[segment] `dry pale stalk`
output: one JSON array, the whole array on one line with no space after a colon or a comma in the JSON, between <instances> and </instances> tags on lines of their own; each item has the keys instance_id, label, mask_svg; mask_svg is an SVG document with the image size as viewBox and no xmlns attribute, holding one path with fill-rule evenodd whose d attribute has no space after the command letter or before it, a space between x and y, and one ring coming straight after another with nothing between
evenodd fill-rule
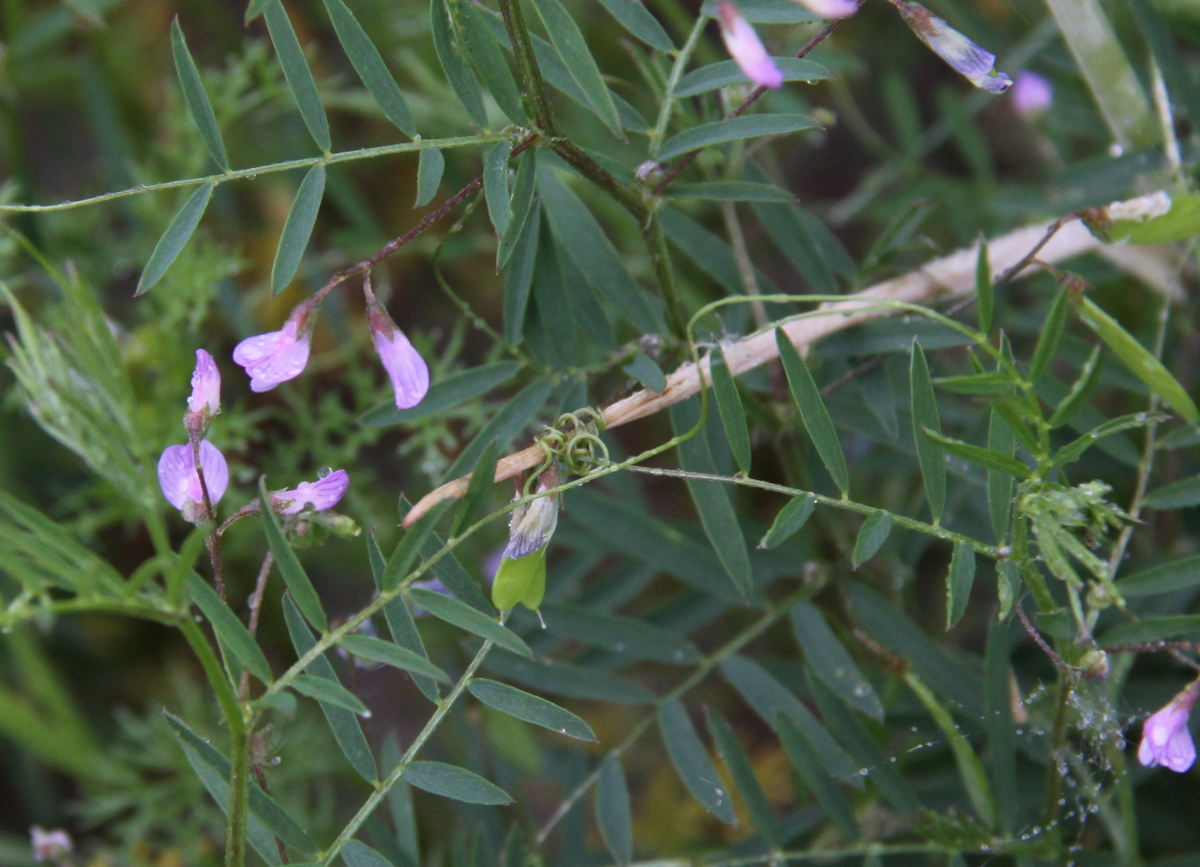
<instances>
[{"instance_id":1,"label":"dry pale stalk","mask_svg":"<svg viewBox=\"0 0 1200 867\"><path fill-rule=\"evenodd\" d=\"M974 290L978 245L930 262L918 270L877 284L842 301L821 304L821 315L792 321L782 326L792 343L802 352L819 339L856 324L894 314L898 311L879 306L880 301L926 304L949 301L969 296ZM603 410L604 429L613 428L656 413L699 392L709 382L708 369L708 357L697 363L685 363L668 376L666 386L660 394L646 388L610 405ZM1044 238L1052 223L1048 222L1015 230L988 243L988 252L993 278L1021 261ZM772 328L723 346L731 372L736 376L776 358L779 353ZM1106 246L1075 219L1061 227L1038 253L1039 260L1053 264ZM407 514L403 523L406 528L443 500L462 497L468 488L469 475L444 484L421 499ZM539 464L546 453L536 444L498 460L494 480L499 483ZM1146 196L1122 204L1135 208L1152 197Z\"/></svg>"}]
</instances>

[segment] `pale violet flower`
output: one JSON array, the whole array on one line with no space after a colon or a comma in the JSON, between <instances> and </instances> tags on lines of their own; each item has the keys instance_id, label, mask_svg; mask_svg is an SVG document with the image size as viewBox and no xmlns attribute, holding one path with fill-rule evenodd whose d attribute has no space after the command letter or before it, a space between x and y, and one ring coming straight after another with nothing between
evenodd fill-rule
<instances>
[{"instance_id":1,"label":"pale violet flower","mask_svg":"<svg viewBox=\"0 0 1200 867\"><path fill-rule=\"evenodd\" d=\"M195 460L195 446L191 443L167 447L162 454L158 463L157 472L162 493L171 505L180 510L185 520L194 523L200 523L210 518L205 507L202 487ZM227 489L229 478L228 466L222 453L206 439L199 443L200 465L211 503L215 506Z\"/></svg>"},{"instance_id":2,"label":"pale violet flower","mask_svg":"<svg viewBox=\"0 0 1200 867\"><path fill-rule=\"evenodd\" d=\"M718 0L718 9L720 30L728 52L749 80L757 85L772 88L779 88L783 82L783 75L771 57L766 51L754 28L742 15L732 0Z\"/></svg>"},{"instance_id":3,"label":"pale violet flower","mask_svg":"<svg viewBox=\"0 0 1200 867\"><path fill-rule=\"evenodd\" d=\"M196 364L191 381L192 391L188 401L188 409L184 418L184 424L192 441L201 440L206 433L212 417L220 411L220 373L211 355L203 349L196 349Z\"/></svg>"},{"instance_id":4,"label":"pale violet flower","mask_svg":"<svg viewBox=\"0 0 1200 867\"><path fill-rule=\"evenodd\" d=\"M430 376L427 364L375 297L368 281L364 281L364 292L367 302L367 315L375 346L393 387L395 404L400 409L407 409L418 405L429 390Z\"/></svg>"},{"instance_id":5,"label":"pale violet flower","mask_svg":"<svg viewBox=\"0 0 1200 867\"><path fill-rule=\"evenodd\" d=\"M1180 773L1187 771L1195 762L1196 750L1188 726L1189 714L1200 696L1200 681L1196 681L1177 694L1168 704L1148 718L1143 724L1143 735L1138 751L1138 759L1144 766L1151 767L1161 765Z\"/></svg>"},{"instance_id":6,"label":"pale violet flower","mask_svg":"<svg viewBox=\"0 0 1200 867\"><path fill-rule=\"evenodd\" d=\"M516 560L534 553L547 545L556 529L559 507L557 493L537 498L514 509L510 515L509 541L502 554L503 559ZM558 469L552 465L538 477L536 492L541 493L559 485ZM517 498L522 496L518 491Z\"/></svg>"},{"instance_id":7,"label":"pale violet flower","mask_svg":"<svg viewBox=\"0 0 1200 867\"><path fill-rule=\"evenodd\" d=\"M295 307L281 330L253 336L242 340L234 349L233 360L244 368L251 378L250 387L256 393L270 390L281 383L299 376L306 366L310 352L310 336L316 307L311 299Z\"/></svg>"},{"instance_id":8,"label":"pale violet flower","mask_svg":"<svg viewBox=\"0 0 1200 867\"><path fill-rule=\"evenodd\" d=\"M1049 80L1035 72L1026 70L1017 74L1011 93L1012 104L1015 111L1021 116L1032 119L1044 114L1051 108L1053 101L1053 88Z\"/></svg>"},{"instance_id":9,"label":"pale violet flower","mask_svg":"<svg viewBox=\"0 0 1200 867\"><path fill-rule=\"evenodd\" d=\"M918 3L907 0L890 0L916 35L933 51L976 86L990 93L1002 93L1012 85L1012 80L1006 74L994 71L995 55L979 46Z\"/></svg>"},{"instance_id":10,"label":"pale violet flower","mask_svg":"<svg viewBox=\"0 0 1200 867\"><path fill-rule=\"evenodd\" d=\"M815 14L824 19L838 19L847 17L855 13L858 8L858 0L795 0L801 5L807 8Z\"/></svg>"},{"instance_id":11,"label":"pale violet flower","mask_svg":"<svg viewBox=\"0 0 1200 867\"><path fill-rule=\"evenodd\" d=\"M349 485L348 473L344 470L336 470L321 477L315 482L301 482L295 489L273 492L271 496L273 509L280 515L295 515L307 509L315 511L324 511L336 505L344 495Z\"/></svg>"},{"instance_id":12,"label":"pale violet flower","mask_svg":"<svg viewBox=\"0 0 1200 867\"><path fill-rule=\"evenodd\" d=\"M48 831L38 826L32 826L30 830L31 846L33 851L34 859L39 862L50 860L57 863L73 849L73 842L70 836L65 830L57 829Z\"/></svg>"}]
</instances>

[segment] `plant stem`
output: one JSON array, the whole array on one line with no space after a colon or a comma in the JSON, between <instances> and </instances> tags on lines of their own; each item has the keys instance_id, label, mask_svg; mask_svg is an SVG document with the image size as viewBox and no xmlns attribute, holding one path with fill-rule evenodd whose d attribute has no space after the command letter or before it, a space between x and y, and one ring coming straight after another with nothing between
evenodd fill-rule
<instances>
[{"instance_id":1,"label":"plant stem","mask_svg":"<svg viewBox=\"0 0 1200 867\"><path fill-rule=\"evenodd\" d=\"M687 315L678 282L676 281L667 241L657 211L650 214L645 230L651 258L665 304L670 325L677 338L686 341L687 327Z\"/></svg>"},{"instance_id":2,"label":"plant stem","mask_svg":"<svg viewBox=\"0 0 1200 867\"><path fill-rule=\"evenodd\" d=\"M557 136L558 130L551 106L519 0L499 0L498 5L511 41L524 96L531 114L542 133L551 137Z\"/></svg>"},{"instance_id":3,"label":"plant stem","mask_svg":"<svg viewBox=\"0 0 1200 867\"><path fill-rule=\"evenodd\" d=\"M708 22L707 16L700 15L696 20L683 47L678 52L666 85L655 126L649 135L648 152L651 159L656 158L670 120L674 103L674 91Z\"/></svg>"}]
</instances>

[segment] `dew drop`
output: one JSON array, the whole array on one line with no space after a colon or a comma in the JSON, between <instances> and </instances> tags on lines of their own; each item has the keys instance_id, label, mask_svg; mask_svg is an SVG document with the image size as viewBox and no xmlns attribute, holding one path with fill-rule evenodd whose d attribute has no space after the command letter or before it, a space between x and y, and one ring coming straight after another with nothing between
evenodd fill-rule
<instances>
[{"instance_id":1,"label":"dew drop","mask_svg":"<svg viewBox=\"0 0 1200 867\"><path fill-rule=\"evenodd\" d=\"M333 471L329 466L323 466L317 470L317 475L318 479L324 479L331 475Z\"/></svg>"}]
</instances>

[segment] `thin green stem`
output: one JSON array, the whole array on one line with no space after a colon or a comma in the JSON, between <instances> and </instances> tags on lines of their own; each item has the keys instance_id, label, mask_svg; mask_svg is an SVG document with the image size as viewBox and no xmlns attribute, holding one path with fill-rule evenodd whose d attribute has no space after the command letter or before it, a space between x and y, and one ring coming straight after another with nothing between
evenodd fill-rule
<instances>
[{"instance_id":1,"label":"thin green stem","mask_svg":"<svg viewBox=\"0 0 1200 867\"><path fill-rule=\"evenodd\" d=\"M678 338L686 340L688 332L687 316L680 289L676 279L665 234L656 210L650 216L645 229L649 249L672 330Z\"/></svg>"},{"instance_id":2,"label":"thin green stem","mask_svg":"<svg viewBox=\"0 0 1200 867\"><path fill-rule=\"evenodd\" d=\"M1062 782L1064 774L1060 766L1063 762L1067 736L1067 718L1068 702L1071 691L1070 675L1060 667L1058 671L1058 689L1056 709L1051 738L1050 764L1047 773L1046 795L1043 824L1047 827L1054 827L1058 820Z\"/></svg>"},{"instance_id":3,"label":"thin green stem","mask_svg":"<svg viewBox=\"0 0 1200 867\"><path fill-rule=\"evenodd\" d=\"M655 126L649 135L648 152L651 159L656 159L668 125L674 105L674 92L709 20L705 15L699 15L695 22L684 45L678 52L666 85Z\"/></svg>"},{"instance_id":4,"label":"thin green stem","mask_svg":"<svg viewBox=\"0 0 1200 867\"><path fill-rule=\"evenodd\" d=\"M545 84L538 65L532 42L519 0L499 0L499 8L512 45L523 93L529 103L528 107L541 132L550 137L557 136L557 125L548 96Z\"/></svg>"},{"instance_id":5,"label":"thin green stem","mask_svg":"<svg viewBox=\"0 0 1200 867\"><path fill-rule=\"evenodd\" d=\"M308 167L318 164L331 164L407 152L415 152L428 147L447 149L506 140L508 136L502 133L486 133L479 135L407 142L335 153L324 156L298 159L199 177L144 185L82 199L47 205L19 204L0 204L0 212L52 212L101 203L144 193L193 186L209 182L219 184L234 180L255 178L260 175Z\"/></svg>"}]
</instances>

